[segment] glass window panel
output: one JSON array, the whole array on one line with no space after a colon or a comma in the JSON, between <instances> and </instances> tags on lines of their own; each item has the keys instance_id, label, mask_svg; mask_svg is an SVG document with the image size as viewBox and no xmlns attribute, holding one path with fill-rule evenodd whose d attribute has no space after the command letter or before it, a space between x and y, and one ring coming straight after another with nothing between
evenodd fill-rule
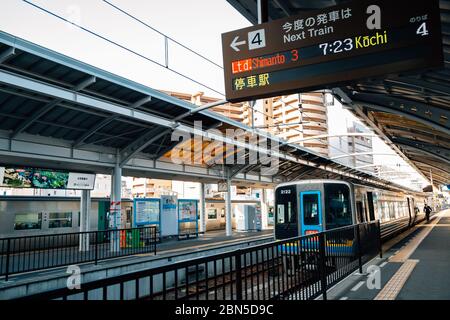
<instances>
[{"instance_id":1,"label":"glass window panel","mask_svg":"<svg viewBox=\"0 0 450 320\"><path fill-rule=\"evenodd\" d=\"M277 223L284 223L285 221L285 205L283 204L278 204L277 209Z\"/></svg>"},{"instance_id":2,"label":"glass window panel","mask_svg":"<svg viewBox=\"0 0 450 320\"><path fill-rule=\"evenodd\" d=\"M304 225L318 225L319 223L319 199L318 194L303 194L302 198L303 204L303 215Z\"/></svg>"},{"instance_id":3,"label":"glass window panel","mask_svg":"<svg viewBox=\"0 0 450 320\"><path fill-rule=\"evenodd\" d=\"M208 209L208 219L217 219L217 209Z\"/></svg>"},{"instance_id":4,"label":"glass window panel","mask_svg":"<svg viewBox=\"0 0 450 320\"><path fill-rule=\"evenodd\" d=\"M51 212L53 213L49 213L49 228L67 228L72 227L72 212Z\"/></svg>"},{"instance_id":5,"label":"glass window panel","mask_svg":"<svg viewBox=\"0 0 450 320\"><path fill-rule=\"evenodd\" d=\"M326 228L331 229L352 224L352 215L350 197L350 191L347 185L340 184L325 184L325 214Z\"/></svg>"},{"instance_id":6,"label":"glass window panel","mask_svg":"<svg viewBox=\"0 0 450 320\"><path fill-rule=\"evenodd\" d=\"M42 213L18 213L15 215L14 230L24 230L41 229L42 225Z\"/></svg>"}]
</instances>

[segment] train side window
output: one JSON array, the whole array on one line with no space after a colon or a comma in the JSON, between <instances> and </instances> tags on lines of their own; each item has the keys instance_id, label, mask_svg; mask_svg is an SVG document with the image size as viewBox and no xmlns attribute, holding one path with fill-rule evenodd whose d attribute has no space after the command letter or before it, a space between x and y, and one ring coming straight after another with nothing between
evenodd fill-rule
<instances>
[{"instance_id":1,"label":"train side window","mask_svg":"<svg viewBox=\"0 0 450 320\"><path fill-rule=\"evenodd\" d=\"M364 222L363 207L363 203L361 201L357 201L356 204L358 217L358 221L359 223Z\"/></svg>"},{"instance_id":2,"label":"train side window","mask_svg":"<svg viewBox=\"0 0 450 320\"><path fill-rule=\"evenodd\" d=\"M208 219L217 219L217 209L208 209Z\"/></svg>"},{"instance_id":3,"label":"train side window","mask_svg":"<svg viewBox=\"0 0 450 320\"><path fill-rule=\"evenodd\" d=\"M17 213L15 216L14 230L30 230L41 229L42 225L42 213Z\"/></svg>"},{"instance_id":4,"label":"train side window","mask_svg":"<svg viewBox=\"0 0 450 320\"><path fill-rule=\"evenodd\" d=\"M49 228L67 228L72 227L72 212L51 212L53 213L49 213Z\"/></svg>"},{"instance_id":5,"label":"train side window","mask_svg":"<svg viewBox=\"0 0 450 320\"><path fill-rule=\"evenodd\" d=\"M385 221L389 220L390 216L389 213L389 207L388 202L383 202L384 219Z\"/></svg>"},{"instance_id":6,"label":"train side window","mask_svg":"<svg viewBox=\"0 0 450 320\"><path fill-rule=\"evenodd\" d=\"M394 203L392 202L390 202L389 205L389 215L390 219L394 219L396 218L395 215Z\"/></svg>"},{"instance_id":7,"label":"train side window","mask_svg":"<svg viewBox=\"0 0 450 320\"><path fill-rule=\"evenodd\" d=\"M375 207L373 193L371 192L367 192L367 201L368 205L369 217L370 221L374 221L375 219Z\"/></svg>"}]
</instances>

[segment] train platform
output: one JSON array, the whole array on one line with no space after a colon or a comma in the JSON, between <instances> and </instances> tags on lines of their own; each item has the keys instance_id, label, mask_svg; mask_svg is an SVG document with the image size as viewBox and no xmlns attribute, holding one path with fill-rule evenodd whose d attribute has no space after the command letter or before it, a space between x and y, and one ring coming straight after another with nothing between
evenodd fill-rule
<instances>
[{"instance_id":1,"label":"train platform","mask_svg":"<svg viewBox=\"0 0 450 320\"><path fill-rule=\"evenodd\" d=\"M383 257L373 259L364 266L362 274L355 272L328 291L328 300L450 300L450 278L448 274L450 263L450 210L444 210L433 216L429 222L423 222L388 242L383 247Z\"/></svg>"},{"instance_id":2,"label":"train platform","mask_svg":"<svg viewBox=\"0 0 450 320\"><path fill-rule=\"evenodd\" d=\"M213 246L230 244L243 241L273 236L273 228L265 230L257 231L241 232L233 231L232 237L226 236L225 230L209 231L203 234L200 234L198 238L182 240L172 239L167 239L157 245L158 254L176 254L180 252L184 252L188 247L191 250L201 250Z\"/></svg>"}]
</instances>

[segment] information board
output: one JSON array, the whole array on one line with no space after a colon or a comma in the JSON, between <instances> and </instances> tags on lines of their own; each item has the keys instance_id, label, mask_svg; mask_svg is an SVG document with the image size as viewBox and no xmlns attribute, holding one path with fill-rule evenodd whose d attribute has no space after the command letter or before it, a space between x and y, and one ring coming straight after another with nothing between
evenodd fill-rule
<instances>
[{"instance_id":1,"label":"information board","mask_svg":"<svg viewBox=\"0 0 450 320\"><path fill-rule=\"evenodd\" d=\"M439 4L439 0L358 0L327 8L309 11L302 14L222 34L226 97L228 101L234 102L333 87L361 79L393 75L404 72L443 67L443 57Z\"/></svg>"},{"instance_id":2,"label":"information board","mask_svg":"<svg viewBox=\"0 0 450 320\"><path fill-rule=\"evenodd\" d=\"M198 212L197 206L198 200L181 199L178 202L179 218L179 222L182 222L197 221L198 216L197 218Z\"/></svg>"},{"instance_id":3,"label":"information board","mask_svg":"<svg viewBox=\"0 0 450 320\"><path fill-rule=\"evenodd\" d=\"M159 224L160 222L160 199L134 199L134 226L141 226L146 225Z\"/></svg>"}]
</instances>

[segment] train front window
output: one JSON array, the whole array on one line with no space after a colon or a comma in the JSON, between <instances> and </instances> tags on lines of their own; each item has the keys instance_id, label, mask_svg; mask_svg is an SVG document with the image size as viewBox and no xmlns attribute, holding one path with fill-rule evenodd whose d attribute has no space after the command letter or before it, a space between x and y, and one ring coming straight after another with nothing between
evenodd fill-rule
<instances>
[{"instance_id":1,"label":"train front window","mask_svg":"<svg viewBox=\"0 0 450 320\"><path fill-rule=\"evenodd\" d=\"M343 184L325 184L325 208L326 216L325 218L327 229L331 229L352 224L352 215L350 201L350 191L348 186Z\"/></svg>"},{"instance_id":2,"label":"train front window","mask_svg":"<svg viewBox=\"0 0 450 320\"><path fill-rule=\"evenodd\" d=\"M318 225L319 223L319 196L316 192L316 194L303 194L302 198L303 208L303 221L304 225Z\"/></svg>"}]
</instances>

